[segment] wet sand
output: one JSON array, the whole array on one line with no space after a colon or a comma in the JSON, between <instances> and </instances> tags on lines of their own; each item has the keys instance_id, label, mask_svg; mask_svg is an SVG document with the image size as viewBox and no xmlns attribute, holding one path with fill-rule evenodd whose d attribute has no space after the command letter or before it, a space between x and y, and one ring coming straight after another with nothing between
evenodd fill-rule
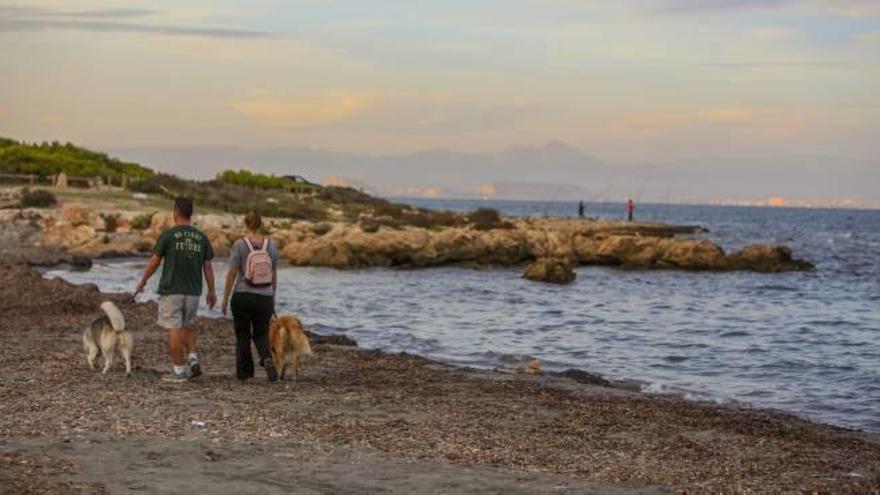
<instances>
[{"instance_id":1,"label":"wet sand","mask_svg":"<svg viewBox=\"0 0 880 495\"><path fill-rule=\"evenodd\" d=\"M348 493L371 492L494 493L613 493L822 491L860 493L880 493L880 443L875 437L764 411L704 404L579 383L563 377L531 376L450 367L410 355L396 355L316 342L316 357L306 364L300 381L270 384L261 373L244 385L233 377L233 333L229 321L200 318L196 324L205 376L181 386L158 379L168 368L164 332L155 325L155 303L134 304L123 295L102 295L96 288L45 279L20 260L38 258L39 252L10 253L8 246L0 250L11 262L0 270L0 492L6 493L176 493L198 489L203 493ZM106 377L87 369L80 334L106 298L119 303L136 340L134 376L126 378L119 362Z\"/></svg>"}]
</instances>

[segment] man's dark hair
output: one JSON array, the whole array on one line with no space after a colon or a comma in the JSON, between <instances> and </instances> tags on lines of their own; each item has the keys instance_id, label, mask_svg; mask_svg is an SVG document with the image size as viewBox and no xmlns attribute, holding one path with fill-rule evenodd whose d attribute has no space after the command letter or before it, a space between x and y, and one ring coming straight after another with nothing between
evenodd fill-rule
<instances>
[{"instance_id":1,"label":"man's dark hair","mask_svg":"<svg viewBox=\"0 0 880 495\"><path fill-rule=\"evenodd\" d=\"M176 197L174 205L174 209L178 214L182 218L187 220L191 219L193 212L193 203L191 199L186 197Z\"/></svg>"}]
</instances>

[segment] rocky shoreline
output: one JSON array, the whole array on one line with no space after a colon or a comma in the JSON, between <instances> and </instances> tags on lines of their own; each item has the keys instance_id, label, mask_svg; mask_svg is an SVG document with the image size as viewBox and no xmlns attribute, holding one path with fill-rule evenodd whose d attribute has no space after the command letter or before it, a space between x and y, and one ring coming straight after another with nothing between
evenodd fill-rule
<instances>
[{"instance_id":1,"label":"rocky shoreline","mask_svg":"<svg viewBox=\"0 0 880 495\"><path fill-rule=\"evenodd\" d=\"M155 303L134 303L128 295L101 294L96 287L44 279L24 262L44 262L55 255L19 251L15 245L0 244L3 253L16 252L27 259L7 263L0 272L0 325L4 340L0 363L0 484L18 492L105 493L150 487L157 492L174 493L189 487L222 494L259 490L280 493L298 488L307 492L388 490L463 493L614 493L830 491L838 493L876 493L880 488L880 441L875 437L766 411L691 402L667 396L650 396L613 386L594 375L572 371L553 376L527 366L526 375L445 366L416 356L359 350L343 338L311 336L318 356L306 366L302 381L270 384L261 377L243 386L232 377L233 337L228 321L200 318L196 325L207 375L182 387L166 384L157 379L167 367L163 332L155 325ZM86 369L78 330L95 316L99 302L114 299L125 313L136 339L135 374L129 379L117 368L105 378ZM223 472L236 472L232 481Z\"/></svg>"},{"instance_id":2,"label":"rocky shoreline","mask_svg":"<svg viewBox=\"0 0 880 495\"><path fill-rule=\"evenodd\" d=\"M495 228L481 229L471 226L428 228L408 226L393 228L373 223L289 221L269 218L266 223L270 234L279 244L283 257L293 266L315 266L348 269L371 267L428 267L448 265L477 266L524 266L539 260L560 260L571 266L613 266L628 269L670 269L704 271L746 270L772 272L814 269L810 262L796 258L786 246L750 245L732 253L699 236L705 230L696 226L680 226L652 223L550 218L510 218ZM36 246L65 251L72 256L94 257L138 256L148 253L159 234L172 223L169 214L134 211L102 211L89 204L68 203L59 208L44 209L0 210L0 225L9 231L28 232L27 239ZM227 256L232 243L242 235L239 218L232 215L196 215L195 224L207 233L218 256Z\"/></svg>"}]
</instances>

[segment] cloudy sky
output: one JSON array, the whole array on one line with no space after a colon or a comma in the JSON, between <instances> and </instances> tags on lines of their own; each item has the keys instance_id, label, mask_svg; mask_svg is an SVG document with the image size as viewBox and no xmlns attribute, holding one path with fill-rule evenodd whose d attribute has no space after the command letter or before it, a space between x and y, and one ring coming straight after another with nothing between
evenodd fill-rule
<instances>
[{"instance_id":1,"label":"cloudy sky","mask_svg":"<svg viewBox=\"0 0 880 495\"><path fill-rule=\"evenodd\" d=\"M105 2L58 0L30 0L12 3L0 2L0 134L26 140L61 139L101 147L231 144L245 146L303 145L358 153L399 153L435 147L475 152L556 140L566 141L609 161L671 161L703 156L723 157L813 154L873 159L880 155L880 0L256 0L240 1L164 0Z\"/></svg>"}]
</instances>

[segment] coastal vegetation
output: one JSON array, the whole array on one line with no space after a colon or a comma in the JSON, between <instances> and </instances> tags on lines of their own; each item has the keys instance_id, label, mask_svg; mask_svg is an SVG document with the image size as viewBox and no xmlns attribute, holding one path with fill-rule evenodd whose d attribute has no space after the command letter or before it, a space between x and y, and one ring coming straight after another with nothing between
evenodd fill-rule
<instances>
[{"instance_id":1,"label":"coastal vegetation","mask_svg":"<svg viewBox=\"0 0 880 495\"><path fill-rule=\"evenodd\" d=\"M49 191L41 189L37 189L31 190L29 189L22 192L20 200L20 205L24 207L43 208L52 206L57 204L57 199L54 194Z\"/></svg>"},{"instance_id":2,"label":"coastal vegetation","mask_svg":"<svg viewBox=\"0 0 880 495\"><path fill-rule=\"evenodd\" d=\"M320 186L299 180L263 174L245 170L225 170L212 180L204 181L189 180L170 174L157 172L140 164L124 161L68 143L48 142L30 144L0 137L0 173L38 176L45 178L62 172L71 177L87 177L98 176L117 181L124 175L129 179L128 189L134 192L171 198L181 195L191 197L200 207L210 210L239 214L255 211L267 217L318 222L341 219L351 223L360 223L365 231L375 232L382 227L397 229L410 226L434 230L471 224L480 230L509 227L495 210L482 208L469 215L414 207L380 198L350 187L336 186ZM26 207L46 207L56 203L48 191L35 189L20 204ZM148 218L138 218L133 222L139 226L148 225Z\"/></svg>"},{"instance_id":3,"label":"coastal vegetation","mask_svg":"<svg viewBox=\"0 0 880 495\"><path fill-rule=\"evenodd\" d=\"M247 170L241 170L235 171L231 170L227 170L217 175L217 180L222 183L259 189L278 190L284 190L292 185L292 181L285 178L251 172Z\"/></svg>"},{"instance_id":4,"label":"coastal vegetation","mask_svg":"<svg viewBox=\"0 0 880 495\"><path fill-rule=\"evenodd\" d=\"M43 178L63 172L70 176L97 176L119 180L124 175L133 179L145 178L154 175L153 171L138 164L119 160L102 153L93 151L68 143L50 142L28 143L0 137L0 174L32 174Z\"/></svg>"},{"instance_id":5,"label":"coastal vegetation","mask_svg":"<svg viewBox=\"0 0 880 495\"><path fill-rule=\"evenodd\" d=\"M194 202L202 207L225 212L240 214L255 210L263 216L316 221L328 218L328 205L322 204L313 197L299 197L282 190L257 193L253 188L219 180L201 181L188 180L168 174L157 174L147 179L131 185L132 190L149 194L160 194L168 197L185 196L192 198Z\"/></svg>"}]
</instances>

